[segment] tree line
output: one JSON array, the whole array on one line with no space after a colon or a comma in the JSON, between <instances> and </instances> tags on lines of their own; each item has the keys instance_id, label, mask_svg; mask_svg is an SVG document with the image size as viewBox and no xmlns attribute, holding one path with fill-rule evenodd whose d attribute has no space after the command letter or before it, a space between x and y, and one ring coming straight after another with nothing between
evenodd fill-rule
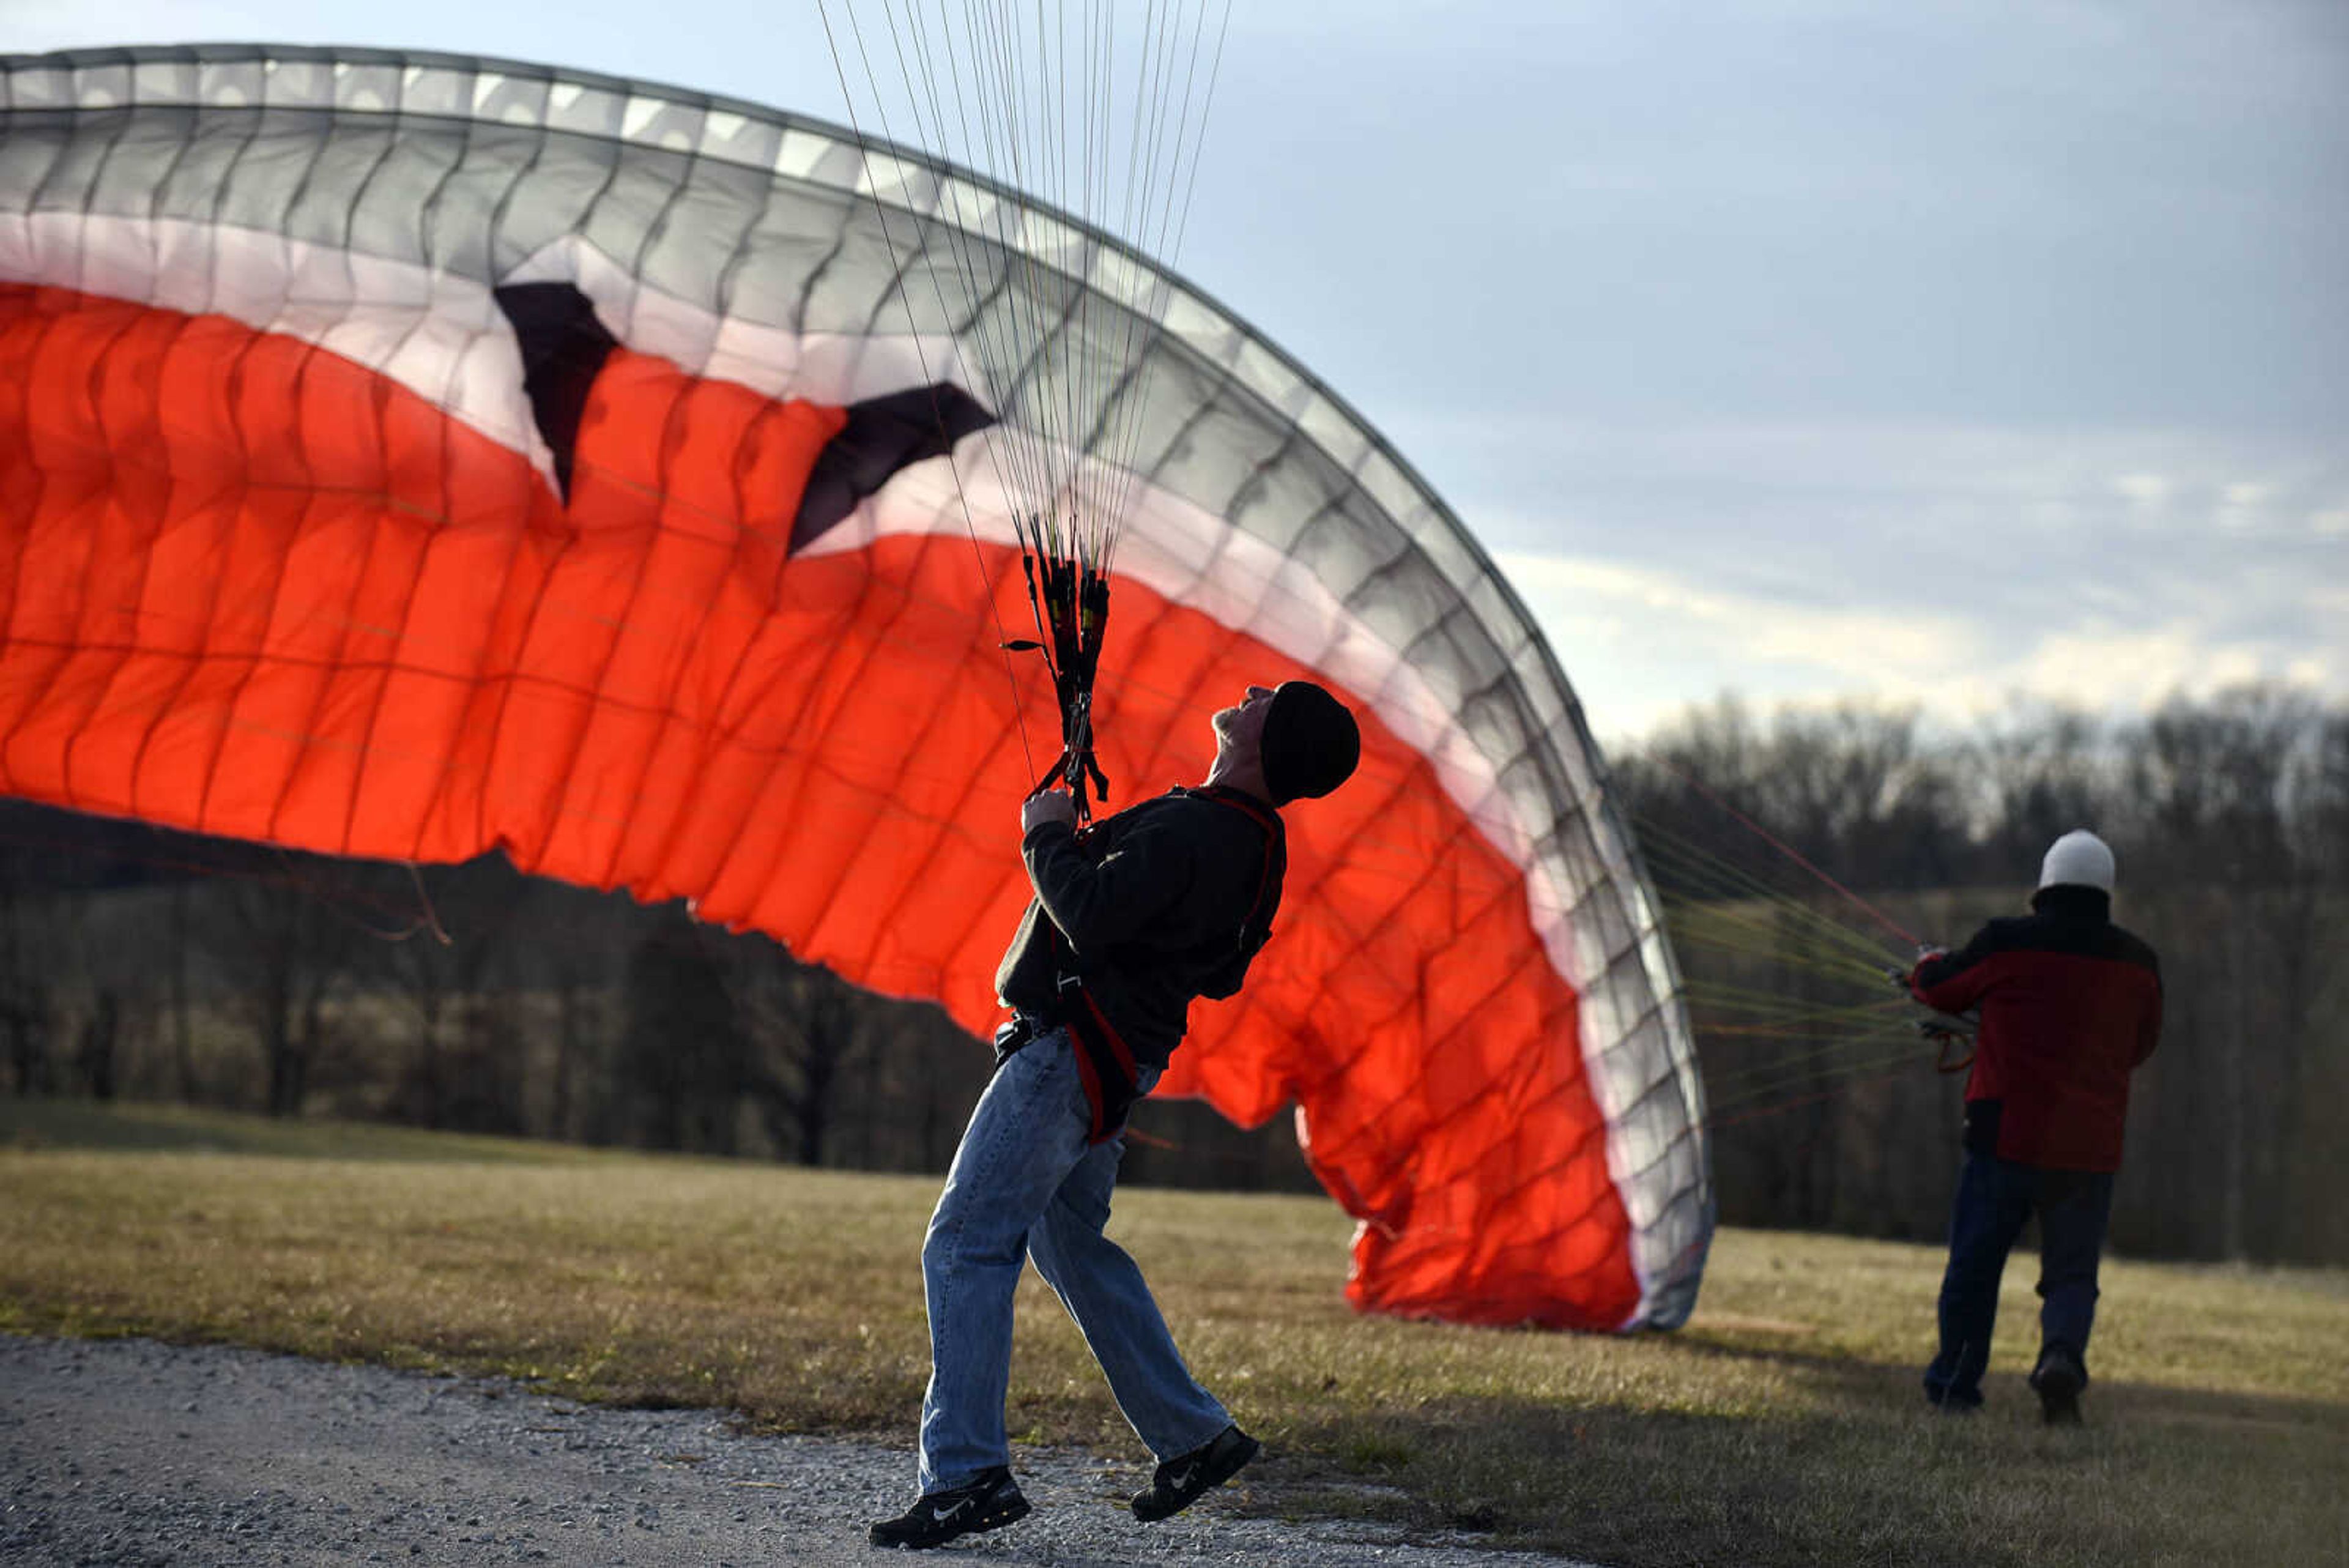
<instances>
[{"instance_id":1,"label":"tree line","mask_svg":"<svg viewBox=\"0 0 2349 1568\"><path fill-rule=\"evenodd\" d=\"M1796 1017L1886 1002L1800 966L1804 928L1828 919L1904 962L1908 934L1956 944L1983 918L2020 909L2048 842L2086 826L2114 844L2121 870L2116 916L2161 950L2168 1009L2162 1051L2139 1079L2115 1215L2115 1245L2144 1256L2349 1262L2349 1041L2343 917L2349 912L2349 712L2289 691L2254 687L2114 722L2052 706L2017 707L1962 732L1880 706L1757 713L1731 699L1693 709L1613 762L1611 789L1642 840L1675 930L1727 910L1749 937L1736 950L1679 941L1710 1099L1715 1188L1727 1223L1938 1238L1954 1171L1960 1079L1933 1074L1929 1045L1896 1039L1857 1068L1795 1027L1764 1033L1730 1027L1714 998L1763 997ZM760 936L704 927L678 904L652 906L521 876L495 856L451 868L347 862L0 801L0 1086L17 1094L135 1098L873 1169L943 1170L992 1058L936 1007L871 996ZM1312 1187L1284 1117L1253 1132L1229 1127L1200 1106L1151 1102L1136 1116L1132 1179L1237 1189Z\"/></svg>"},{"instance_id":2,"label":"tree line","mask_svg":"<svg viewBox=\"0 0 2349 1568\"><path fill-rule=\"evenodd\" d=\"M681 900L656 905L526 876L495 855L450 867L341 860L0 799L0 1093L136 1100L876 1170L943 1171L993 1064L992 1052L934 1005L873 995L755 932L729 932L694 919ZM1201 1105L1153 1103L1138 1115L1126 1168L1136 1179L1201 1187L1313 1189L1292 1137L1231 1127Z\"/></svg>"},{"instance_id":3,"label":"tree line","mask_svg":"<svg viewBox=\"0 0 2349 1568\"><path fill-rule=\"evenodd\" d=\"M1721 888L1701 873L1716 861L1768 883L1800 910L1759 902L1795 950L1805 909L1877 938L1892 964L1909 958L1894 931L1955 947L1988 917L2022 912L2047 846L2067 829L2092 827L2116 849L2115 919L2155 944L2164 967L2165 1033L2157 1056L2137 1077L2113 1227L2116 1247L2145 1256L2239 1261L2349 1262L2349 711L2285 690L2247 687L2119 722L2050 706L2017 707L1960 734L1932 727L1913 711L1859 707L1757 716L1732 700L1689 711L1615 767L1615 784L1635 823L1660 848L1650 859L1668 905L1688 912ZM1694 1009L1707 1085L1763 1080L1783 1092L1714 1119L1713 1147L1721 1212L1727 1222L1938 1240L1953 1178L1962 1079L1901 1064L1886 1073L1767 1072L1803 1043L1709 1030L1704 1002ZM1827 1008L1857 1004L1858 993L1777 960L1764 939L1742 952L1678 944L1693 996L1771 989Z\"/></svg>"}]
</instances>

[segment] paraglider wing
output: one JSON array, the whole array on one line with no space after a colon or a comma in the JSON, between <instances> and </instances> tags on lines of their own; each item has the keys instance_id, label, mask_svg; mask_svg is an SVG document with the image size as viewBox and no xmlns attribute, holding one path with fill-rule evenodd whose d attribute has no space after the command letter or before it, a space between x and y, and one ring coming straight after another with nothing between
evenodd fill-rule
<instances>
[{"instance_id":1,"label":"paraglider wing","mask_svg":"<svg viewBox=\"0 0 2349 1568\"><path fill-rule=\"evenodd\" d=\"M1611 1328L1681 1322L1692 1303L1712 1216L1690 1041L1657 912L1571 692L1513 594L1449 512L1351 411L1261 337L1139 255L1003 190L819 123L636 83L452 57L201 47L0 60L0 790L81 808L340 854L452 862L496 846L527 870L693 905L883 992L936 999L976 1031L998 1015L988 981L1026 894L1006 825L1058 739L1049 676L1000 650L1028 613L1013 509L995 450L1038 380L1069 375L1102 408L1128 398L1131 493L1093 715L1101 761L1136 794L1201 777L1213 743L1204 716L1248 683L1309 676L1344 693L1363 719L1363 766L1339 794L1290 811L1288 894L1244 994L1199 1007L1167 1085L1253 1124L1294 1103L1313 1169L1361 1224L1349 1293L1365 1308L1481 1321ZM1056 333L1006 387L962 347L1016 289ZM1031 751L1018 715L1046 718Z\"/></svg>"}]
</instances>

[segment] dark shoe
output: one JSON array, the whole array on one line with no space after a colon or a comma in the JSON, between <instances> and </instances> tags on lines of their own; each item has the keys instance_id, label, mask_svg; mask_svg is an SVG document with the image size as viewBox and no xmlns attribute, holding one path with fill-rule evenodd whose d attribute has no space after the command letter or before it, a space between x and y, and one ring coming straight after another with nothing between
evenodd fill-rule
<instances>
[{"instance_id":1,"label":"dark shoe","mask_svg":"<svg viewBox=\"0 0 2349 1568\"><path fill-rule=\"evenodd\" d=\"M1132 1513L1143 1522L1154 1522L1180 1512L1206 1492L1227 1480L1260 1452L1260 1444L1233 1425L1203 1447L1157 1466L1151 1487L1131 1499Z\"/></svg>"},{"instance_id":2,"label":"dark shoe","mask_svg":"<svg viewBox=\"0 0 2349 1568\"><path fill-rule=\"evenodd\" d=\"M1025 1517L1032 1510L1006 1467L996 1467L966 1486L923 1495L905 1515L872 1524L868 1541L874 1547L921 1550L943 1545L964 1535L999 1528Z\"/></svg>"},{"instance_id":3,"label":"dark shoe","mask_svg":"<svg viewBox=\"0 0 2349 1568\"><path fill-rule=\"evenodd\" d=\"M2075 1355L2057 1345L2045 1349L2029 1380L2041 1403L2044 1421L2049 1426L2075 1426L2082 1423L2078 1399L2087 1382L2086 1371Z\"/></svg>"}]
</instances>

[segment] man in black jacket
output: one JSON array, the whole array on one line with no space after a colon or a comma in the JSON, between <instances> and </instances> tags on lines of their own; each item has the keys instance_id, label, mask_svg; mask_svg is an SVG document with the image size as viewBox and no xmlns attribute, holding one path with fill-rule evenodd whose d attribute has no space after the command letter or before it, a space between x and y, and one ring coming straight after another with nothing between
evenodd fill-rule
<instances>
[{"instance_id":1,"label":"man in black jacket","mask_svg":"<svg viewBox=\"0 0 2349 1568\"><path fill-rule=\"evenodd\" d=\"M1980 1009L1976 1054L1966 1090L1964 1161L1953 1208L1950 1255L1939 1303L1940 1350L1923 1377L1929 1401L1949 1411L1978 1407L2005 1260L2026 1219L2038 1215L2042 1256L2042 1349L2030 1380L2051 1425L2076 1422L2097 1295L2097 1271L2122 1146L2131 1073L2154 1053L2161 1025L2162 989L2154 950L2109 919L2115 866L2111 850L2094 834L2079 830L2061 836L2045 855L2031 916L1991 920L1957 954L1928 953L1909 976L1911 993L1927 1006L1951 1014Z\"/></svg>"},{"instance_id":2,"label":"man in black jacket","mask_svg":"<svg viewBox=\"0 0 2349 1568\"><path fill-rule=\"evenodd\" d=\"M1184 1034L1193 999L1234 995L1268 933L1287 861L1278 805L1330 793L1353 773L1361 750L1353 714L1319 685L1292 680L1273 691L1252 686L1241 702L1215 715L1217 753L1206 784L1147 801L1079 832L1071 798L1056 792L1033 795L1022 809L1022 855L1036 895L998 972L998 992L1015 1016L998 1035L999 1068L966 1129L925 1241L923 1262L934 1361L920 1433L919 1496L908 1513L871 1526L874 1545L926 1548L1018 1521L1030 1510L1010 1474L1005 1422L1014 1295L1024 1260L1030 1257L1079 1324L1128 1421L1161 1462L1131 1509L1145 1523L1170 1516L1238 1471L1258 1449L1187 1371L1133 1258L1104 1237L1127 1109L1154 1084Z\"/></svg>"}]
</instances>

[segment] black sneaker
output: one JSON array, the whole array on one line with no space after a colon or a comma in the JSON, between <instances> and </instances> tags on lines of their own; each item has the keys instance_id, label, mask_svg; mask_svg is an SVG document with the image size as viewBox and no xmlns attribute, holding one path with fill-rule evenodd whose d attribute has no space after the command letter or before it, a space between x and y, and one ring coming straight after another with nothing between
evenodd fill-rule
<instances>
[{"instance_id":1,"label":"black sneaker","mask_svg":"<svg viewBox=\"0 0 2349 1568\"><path fill-rule=\"evenodd\" d=\"M869 1542L874 1547L921 1550L943 1545L962 1536L1009 1525L1032 1511L1007 1467L995 1467L967 1486L922 1495L908 1512L897 1518L875 1522L869 1529Z\"/></svg>"},{"instance_id":2,"label":"black sneaker","mask_svg":"<svg viewBox=\"0 0 2349 1568\"><path fill-rule=\"evenodd\" d=\"M2040 1399L2044 1422L2051 1426L2073 1426L2081 1424L2079 1397L2087 1383L2086 1372L2077 1356L2061 1346L2052 1346L2044 1351L2028 1382Z\"/></svg>"},{"instance_id":3,"label":"black sneaker","mask_svg":"<svg viewBox=\"0 0 2349 1568\"><path fill-rule=\"evenodd\" d=\"M1181 1511L1206 1491L1226 1481L1260 1452L1260 1444L1233 1425L1197 1449L1157 1466L1151 1487L1130 1500L1133 1514L1143 1522L1155 1522Z\"/></svg>"}]
</instances>

